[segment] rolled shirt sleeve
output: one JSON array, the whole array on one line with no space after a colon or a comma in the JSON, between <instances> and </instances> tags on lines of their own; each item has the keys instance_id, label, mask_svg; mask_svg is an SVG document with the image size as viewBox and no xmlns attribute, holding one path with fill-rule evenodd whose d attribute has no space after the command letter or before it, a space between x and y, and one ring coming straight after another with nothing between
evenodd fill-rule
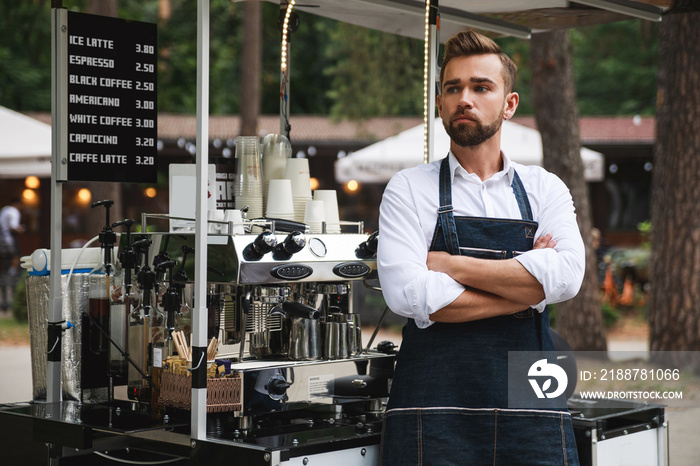
<instances>
[{"instance_id":1,"label":"rolled shirt sleeve","mask_svg":"<svg viewBox=\"0 0 700 466\"><path fill-rule=\"evenodd\" d=\"M541 209L537 219L539 224L536 238L551 232L557 243L555 248L539 249L529 251L515 258L536 278L543 287L545 299L534 307L540 312L544 309L545 305L564 301L573 298L578 292L581 286L585 270L585 248L576 219L575 209L569 190L559 178L552 174L547 174L546 194L542 197L548 201Z\"/></svg>"},{"instance_id":2,"label":"rolled shirt sleeve","mask_svg":"<svg viewBox=\"0 0 700 466\"><path fill-rule=\"evenodd\" d=\"M400 174L393 177L387 186L380 207L379 229L380 233L377 258L379 277L385 301L392 311L405 317L414 319L418 328L426 328L432 324L428 316L454 301L465 290L463 286L444 273L428 270L426 263L428 250L424 232L417 214L408 180Z\"/></svg>"}]
</instances>

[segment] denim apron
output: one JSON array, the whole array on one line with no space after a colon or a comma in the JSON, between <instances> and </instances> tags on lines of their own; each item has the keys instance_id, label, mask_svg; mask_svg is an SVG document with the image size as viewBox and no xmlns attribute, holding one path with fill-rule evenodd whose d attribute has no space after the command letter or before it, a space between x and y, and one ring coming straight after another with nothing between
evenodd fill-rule
<instances>
[{"instance_id":1,"label":"denim apron","mask_svg":"<svg viewBox=\"0 0 700 466\"><path fill-rule=\"evenodd\" d=\"M382 443L382 465L413 465L579 465L571 420L566 407L550 409L508 409L508 351L555 351L550 333L548 311L540 313L530 308L512 315L494 317L466 323L436 323L425 329L419 329L411 318L405 326L386 413ZM523 220L453 216L449 160L445 157L440 168L440 203L438 219L430 250L490 259L507 259L533 248L537 222L533 221L528 198L518 175L514 173L512 186Z\"/></svg>"}]
</instances>

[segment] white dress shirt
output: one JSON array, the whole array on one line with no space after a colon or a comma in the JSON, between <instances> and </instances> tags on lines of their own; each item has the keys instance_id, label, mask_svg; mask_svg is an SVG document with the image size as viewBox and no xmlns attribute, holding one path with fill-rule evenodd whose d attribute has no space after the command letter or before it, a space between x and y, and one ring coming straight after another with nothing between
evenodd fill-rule
<instances>
[{"instance_id":1,"label":"white dress shirt","mask_svg":"<svg viewBox=\"0 0 700 466\"><path fill-rule=\"evenodd\" d=\"M462 216L522 219L511 185L514 169L518 174L528 195L534 221L539 222L535 239L550 232L557 243L555 248L535 249L520 255L516 258L543 286L545 299L534 307L541 313L546 304L559 302L575 297L581 285L585 266L585 250L576 220L574 205L569 190L558 177L537 166L526 166L513 162L503 153L503 169L484 182L476 175L468 173L450 151L449 160L452 183L452 202L455 216ZM393 176L385 189L380 207L377 265L384 298L391 311L414 320L420 329L432 325L429 315L452 303L466 288L445 273L427 270L426 261L438 218L439 196L439 173L441 160L401 171Z\"/></svg>"}]
</instances>

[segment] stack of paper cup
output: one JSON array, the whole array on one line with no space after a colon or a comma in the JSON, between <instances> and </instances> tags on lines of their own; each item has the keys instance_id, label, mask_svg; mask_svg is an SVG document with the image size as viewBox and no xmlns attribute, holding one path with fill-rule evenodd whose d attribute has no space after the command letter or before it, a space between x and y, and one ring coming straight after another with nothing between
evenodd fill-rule
<instances>
[{"instance_id":1,"label":"stack of paper cup","mask_svg":"<svg viewBox=\"0 0 700 466\"><path fill-rule=\"evenodd\" d=\"M339 220L339 212L338 208L337 195L335 190L316 190L314 192L313 199L319 201L323 201L324 205L326 228L326 233L336 234L341 232Z\"/></svg>"},{"instance_id":2,"label":"stack of paper cup","mask_svg":"<svg viewBox=\"0 0 700 466\"><path fill-rule=\"evenodd\" d=\"M274 179L269 181L269 190L267 202L266 218L277 218L289 220L294 220L294 210L291 179Z\"/></svg>"},{"instance_id":3,"label":"stack of paper cup","mask_svg":"<svg viewBox=\"0 0 700 466\"><path fill-rule=\"evenodd\" d=\"M306 202L305 211L305 215L303 221L309 228L310 233L322 233L322 225L325 220L325 210L323 201L310 200Z\"/></svg>"},{"instance_id":4,"label":"stack of paper cup","mask_svg":"<svg viewBox=\"0 0 700 466\"><path fill-rule=\"evenodd\" d=\"M238 160L238 167L236 177L236 190L235 205L236 209L240 210L247 206L249 207L247 217L251 219L263 217L263 175L259 152L258 137L239 136L236 140L236 156Z\"/></svg>"},{"instance_id":5,"label":"stack of paper cup","mask_svg":"<svg viewBox=\"0 0 700 466\"><path fill-rule=\"evenodd\" d=\"M264 199L266 203L269 196L269 181L275 179L282 179L285 177L287 161L291 156L292 149L289 141L285 136L277 134L268 134L263 139L261 145L263 173L265 181ZM265 205L267 210L267 203Z\"/></svg>"},{"instance_id":6,"label":"stack of paper cup","mask_svg":"<svg viewBox=\"0 0 700 466\"><path fill-rule=\"evenodd\" d=\"M287 160L287 165L285 174L285 178L291 180L294 212L294 220L300 222L304 222L306 205L307 201L312 200L310 184L310 177L308 159L304 158L292 158Z\"/></svg>"}]
</instances>

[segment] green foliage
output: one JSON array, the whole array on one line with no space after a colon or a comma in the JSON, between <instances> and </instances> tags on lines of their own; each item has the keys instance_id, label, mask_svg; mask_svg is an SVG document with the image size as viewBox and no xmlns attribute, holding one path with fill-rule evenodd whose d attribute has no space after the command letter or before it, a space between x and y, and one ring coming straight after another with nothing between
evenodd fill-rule
<instances>
[{"instance_id":1,"label":"green foliage","mask_svg":"<svg viewBox=\"0 0 700 466\"><path fill-rule=\"evenodd\" d=\"M13 316L17 322L27 322L28 320L27 298L26 291L26 279L27 273L23 269L14 290L12 309Z\"/></svg>"},{"instance_id":2,"label":"green foliage","mask_svg":"<svg viewBox=\"0 0 700 466\"><path fill-rule=\"evenodd\" d=\"M299 10L300 28L291 35L290 100L292 114L315 114L330 115L337 119L362 119L377 115L422 115L423 42L327 19ZM581 115L654 114L659 26L639 19L572 29L575 75ZM28 0L14 3L0 17L3 33L0 37L0 104L17 110L49 111L51 94L50 0ZM194 114L196 109L196 3L189 0L170 0L172 15L158 24L159 70L158 83L159 111ZM215 114L234 114L240 111L240 54L245 19L241 3L228 0L210 0L210 113ZM268 2L262 2L263 32L261 86L262 112L269 114L279 112L279 87L280 33L277 23L280 7ZM521 97L518 115L535 113L530 98L529 41L501 37L498 41L520 68L515 86ZM158 0L119 0L119 17L148 22L158 22ZM88 0L65 0L63 5L74 11L84 11Z\"/></svg>"},{"instance_id":3,"label":"green foliage","mask_svg":"<svg viewBox=\"0 0 700 466\"><path fill-rule=\"evenodd\" d=\"M638 231L642 234L642 242L641 247L648 251L651 249L651 241L652 225L650 220L643 221L645 222L640 222L637 226Z\"/></svg>"},{"instance_id":4,"label":"green foliage","mask_svg":"<svg viewBox=\"0 0 700 466\"><path fill-rule=\"evenodd\" d=\"M534 114L534 108L531 99L531 71L529 65L529 51L530 45L529 41L510 37L494 39L501 47L504 52L510 56L518 68L517 78L514 84L514 91L518 93L520 98L517 111L517 115L529 115Z\"/></svg>"},{"instance_id":5,"label":"green foliage","mask_svg":"<svg viewBox=\"0 0 700 466\"><path fill-rule=\"evenodd\" d=\"M411 115L422 114L423 66L423 42L377 31L360 28L349 24L337 23L331 32L325 52L332 64L327 69L325 73L330 79L331 86L326 92L332 101L331 114L334 118L358 119L379 115Z\"/></svg>"},{"instance_id":6,"label":"green foliage","mask_svg":"<svg viewBox=\"0 0 700 466\"><path fill-rule=\"evenodd\" d=\"M556 329L557 327L557 307L556 303L554 304L548 304L547 307L549 314L550 323L550 327Z\"/></svg>"},{"instance_id":7,"label":"green foliage","mask_svg":"<svg viewBox=\"0 0 700 466\"><path fill-rule=\"evenodd\" d=\"M572 42L574 49L574 69L581 114L588 115L642 114L652 115L655 109L659 25L641 20L629 20L620 22L595 25L572 30Z\"/></svg>"},{"instance_id":8,"label":"green foliage","mask_svg":"<svg viewBox=\"0 0 700 466\"><path fill-rule=\"evenodd\" d=\"M6 5L0 15L0 28L3 32L0 36L0 105L19 110L27 109L48 111L51 107L51 53L50 2L46 0L29 0L21 2L12 2L12 6Z\"/></svg>"},{"instance_id":9,"label":"green foliage","mask_svg":"<svg viewBox=\"0 0 700 466\"><path fill-rule=\"evenodd\" d=\"M611 327L620 319L621 315L620 311L608 303L601 303L601 311L602 313L604 326L607 328Z\"/></svg>"}]
</instances>

